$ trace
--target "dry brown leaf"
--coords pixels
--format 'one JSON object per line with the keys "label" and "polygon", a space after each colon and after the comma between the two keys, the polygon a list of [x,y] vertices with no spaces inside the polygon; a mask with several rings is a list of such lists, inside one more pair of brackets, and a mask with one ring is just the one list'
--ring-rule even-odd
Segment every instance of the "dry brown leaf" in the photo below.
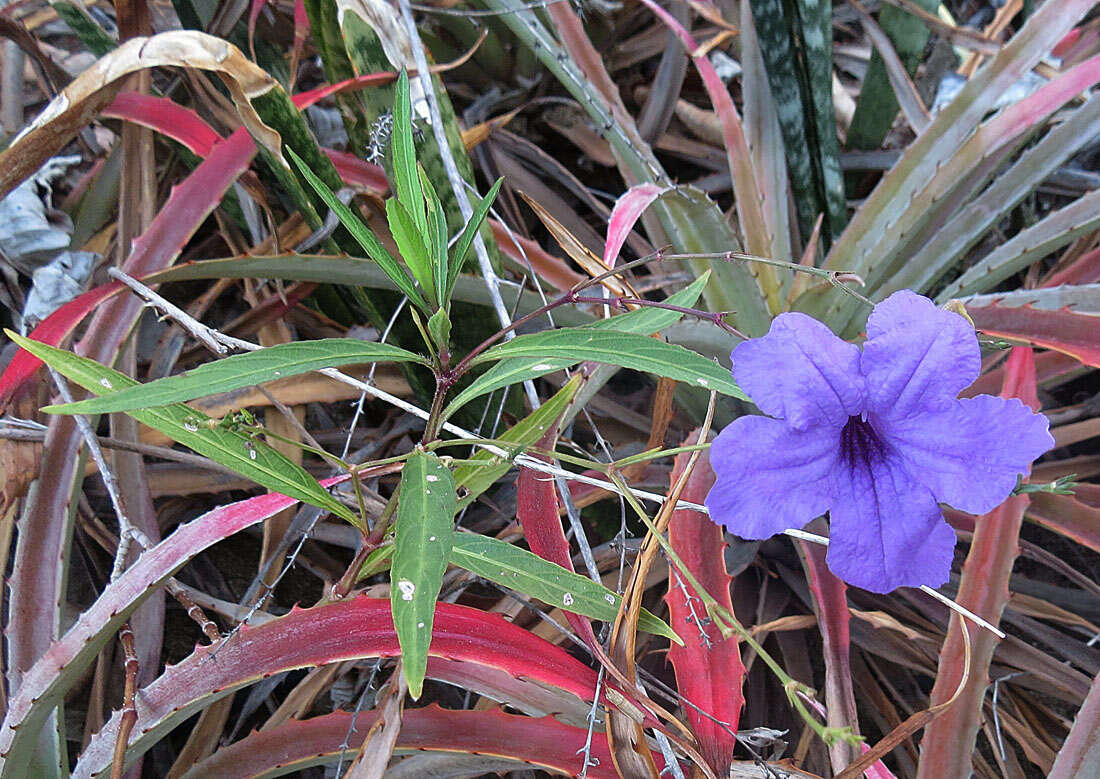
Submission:
{"label": "dry brown leaf", "polygon": [[281,136],[260,119],[250,101],[280,86],[263,70],[248,60],[239,49],[224,40],[196,31],[171,31],[148,37],[133,38],[101,58],[64,89],[0,156],[0,198],[5,195],[46,161],[56,154],[114,98],[126,75],[155,67],[174,66],[214,71],[219,74],[229,90],[246,126],[255,139],[281,160]]}

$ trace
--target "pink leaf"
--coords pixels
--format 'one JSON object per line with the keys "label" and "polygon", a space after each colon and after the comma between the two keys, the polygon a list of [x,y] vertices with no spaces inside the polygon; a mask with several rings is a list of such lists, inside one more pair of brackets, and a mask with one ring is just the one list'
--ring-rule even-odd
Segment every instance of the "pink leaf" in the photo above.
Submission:
{"label": "pink leaf", "polygon": [[[0,756],[15,755],[28,756],[46,718],[78,678],[81,671],[94,661],[99,651],[114,635],[118,628],[152,591],[195,555],[219,541],[296,504],[298,500],[276,493],[270,493],[216,508],[179,528],[152,549],[144,552],[133,565],[107,587],[93,605],[84,611],[74,625],[45,652],[23,676],[22,684],[11,697],[0,734]],[[320,482],[327,487],[346,480],[347,475]],[[4,764],[4,768],[19,776],[20,768]]]}
{"label": "pink leaf", "polygon": [[[938,706],[958,694],[953,704],[929,724],[921,744],[921,774],[938,777],[970,775],[978,730],[982,723],[982,708],[989,682],[990,663],[999,639],[989,631],[951,619],[945,641],[941,649],[936,679],[931,696],[931,705]],[[963,567],[956,602],[997,626],[1009,595],[1008,583],[1018,550],[1019,531],[1029,503],[1029,495],[1014,495],[992,511],[977,520],[970,549]],[[1002,397],[1033,398],[1036,391],[1035,367],[1030,347],[1015,347],[1008,358]],[[964,630],[969,632],[971,648],[969,674],[959,690],[966,664]]]}
{"label": "pink leaf", "polygon": [[644,211],[668,189],[651,183],[647,183],[633,186],[617,200],[610,215],[603,261],[609,269],[614,267],[620,251],[631,230]]}
{"label": "pink leaf", "polygon": [[749,253],[767,257],[771,246],[770,233],[761,205],[763,201],[741,120],[729,91],[706,56],[696,54],[698,47],[691,35],[672,15],[653,0],[641,0],[677,36],[686,48],[701,78],[722,127],[728,162],[733,183],[737,210],[741,228]]}
{"label": "pink leaf", "polygon": [[[127,273],[138,278],[167,267],[218,203],[231,183],[248,167],[255,152],[255,145],[245,129],[239,129],[226,140],[216,144],[209,156],[179,185],[173,188],[171,195],[147,230],[134,242],[133,249],[124,267]],[[112,283],[85,293],[61,308],[41,323],[32,334],[33,339],[55,346],[59,345],[94,307],[120,290],[122,285]],[[21,349],[0,376],[0,405],[8,403],[16,391],[35,373],[42,362]],[[131,321],[114,315],[107,324],[128,329]],[[96,329],[99,338],[105,336]]]}
{"label": "pink leaf", "polygon": [[[542,558],[555,563],[571,572],[575,572],[569,548],[559,515],[555,480],[530,468],[521,468],[517,482],[517,516],[532,552]],[[598,644],[589,619],[567,610],[565,615],[569,623],[587,645],[595,650]],[[558,430],[556,423],[537,444],[537,449],[551,450],[556,443]],[[544,462],[549,462],[549,458],[542,455],[533,455]]]}

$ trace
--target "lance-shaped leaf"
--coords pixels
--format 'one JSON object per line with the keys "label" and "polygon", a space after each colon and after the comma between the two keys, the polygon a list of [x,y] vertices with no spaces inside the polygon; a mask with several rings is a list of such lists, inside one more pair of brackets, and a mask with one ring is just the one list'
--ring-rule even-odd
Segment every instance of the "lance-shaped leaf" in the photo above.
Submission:
{"label": "lance-shaped leaf", "polygon": [[395,285],[417,306],[426,311],[431,310],[408,274],[371,231],[348,206],[341,202],[321,179],[313,173],[305,163],[292,149],[288,148],[287,152],[301,174],[325,203],[339,218],[341,223],[351,234],[371,259],[375,261]]}
{"label": "lance-shaped leaf", "polygon": [[52,413],[107,413],[162,406],[298,375],[320,369],[362,363],[391,362],[416,362],[426,365],[430,364],[424,357],[388,344],[350,339],[322,339],[324,340],[286,343],[210,362],[183,373],[139,385],[97,398],[47,407],[43,410]]}
{"label": "lance-shaped leaf", "polygon": [[403,468],[399,491],[391,576],[391,601],[397,634],[402,648],[403,668],[411,697],[418,699],[422,689],[437,599],[451,552],[453,537],[453,519],[456,508],[456,487],[453,475],[436,455],[419,450],[412,453]]}
{"label": "lance-shaped leaf", "polygon": [[[505,713],[499,709],[483,711],[448,710],[433,704],[427,707],[405,710],[395,749],[397,753],[426,752],[449,755],[448,766],[462,754],[475,755],[481,768],[492,758],[504,758],[513,762],[500,770],[519,770],[539,767],[554,774],[579,775],[588,734],[587,729],[566,725],[551,717],[535,718]],[[229,779],[272,775],[275,769],[282,773],[298,771],[312,766],[353,759],[358,746],[347,747],[347,735],[352,729],[366,733],[377,720],[377,712],[360,712],[358,718],[351,712],[340,711],[304,720],[291,720],[272,728],[259,731],[221,749],[192,767],[183,779],[197,779],[214,776]],[[605,739],[593,738],[589,752],[594,759],[586,774],[594,779],[618,779]]]}
{"label": "lance-shaped leaf", "polygon": [[[200,648],[174,667],[170,665],[158,679],[141,691],[138,717],[128,743],[127,762],[135,760],[175,726],[205,706],[239,688],[284,671],[372,657],[393,657],[403,654],[396,636],[389,601],[362,596],[308,609],[295,609],[289,614],[256,627],[244,626],[229,642]],[[596,687],[596,673],[560,648],[497,616],[457,604],[439,603],[436,612],[436,623],[430,649],[431,657],[462,661],[472,668],[493,668],[591,702]],[[90,777],[109,767],[121,717],[118,712],[90,741],[73,773],[73,777]]]}
{"label": "lance-shaped leaf", "polygon": [[592,361],[655,374],[745,400],[748,398],[732,379],[729,370],[690,350],[639,334],[586,329],[549,331],[519,336],[512,340],[492,347],[471,361],[471,365],[517,357],[528,357],[569,360],[570,364],[585,361]]}
{"label": "lance-shaped leaf", "polygon": [[394,95],[393,120],[393,129],[391,137],[391,151],[393,166],[394,186],[398,201],[406,208],[414,224],[421,234],[427,234],[427,224],[424,208],[424,198],[417,167],[412,127],[412,109],[408,75],[403,70],[398,78]]}
{"label": "lance-shaped leaf", "polygon": [[385,204],[387,219],[392,235],[401,255],[412,273],[433,304],[439,303],[435,297],[435,290],[430,252],[423,236],[427,235],[416,222],[403,203],[391,197]]}
{"label": "lance-shaped leaf", "polygon": [[[319,485],[315,479],[302,468],[262,441],[219,426],[216,421],[182,404],[174,404],[154,409],[129,411],[130,416],[193,450],[226,466],[269,489],[320,507],[354,523],[358,522],[356,516]],[[79,385],[96,394],[106,394],[142,385],[128,376],[83,357],[21,337],[9,331],[8,335],[21,346]]]}
{"label": "lance-shaped leaf", "polygon": [[[531,552],[495,538],[474,534],[460,533],[455,535],[451,563],[477,575],[569,612],[608,622],[614,621],[622,597],[602,585]],[[661,619],[643,608],[639,621],[639,627],[647,632],[665,637],[677,643],[681,643],[679,636]],[[560,523],[555,512],[554,520]]]}
{"label": "lance-shaped leaf", "polygon": [[[496,364],[472,382],[450,402],[444,412],[444,418],[448,418],[461,407],[475,398],[499,388],[512,385],[569,367],[575,361],[567,359],[513,358]],[[585,329],[609,330],[650,335],[674,324],[682,318],[682,313],[667,308],[643,307],[620,315],[583,325]],[[668,297],[665,303],[672,306],[693,307],[710,279],[710,271],[706,271],[690,285]]]}
{"label": "lance-shaped leaf", "polygon": [[498,178],[491,188],[475,207],[470,219],[465,225],[450,253],[445,299],[449,299],[469,249],[499,191],[504,178]]}

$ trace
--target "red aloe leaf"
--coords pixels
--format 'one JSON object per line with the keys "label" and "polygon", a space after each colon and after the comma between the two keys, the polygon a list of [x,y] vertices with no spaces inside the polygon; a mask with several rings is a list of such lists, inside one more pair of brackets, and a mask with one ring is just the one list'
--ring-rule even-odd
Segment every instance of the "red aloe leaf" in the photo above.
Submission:
{"label": "red aloe leaf", "polygon": [[[735,737],[744,700],[742,690],[745,671],[740,658],[738,642],[735,638],[724,639],[716,627],[707,620],[700,600],[689,584],[670,567],[668,601],[671,624],[684,641],[684,646],[671,645],[668,655],[674,667],[679,695],[684,701],[685,716],[699,745],[700,752],[717,775],[725,776],[729,771],[737,741]],[[689,510],[674,511],[669,526],[669,540],[676,553],[704,589],[732,614],[733,610],[730,591],[731,578],[725,568],[722,530],[704,514]],[[706,453],[702,453],[681,495],[682,500],[701,503],[716,479]],[[676,456],[671,478],[674,485],[687,467],[690,454]],[[690,445],[698,441],[697,430],[684,443]]]}
{"label": "red aloe leaf", "polygon": [[1100,368],[1100,318],[1094,315],[1079,313],[1066,308],[1056,309],[1039,309],[1029,305],[1010,307],[995,303],[979,307],[966,307],[977,329],[993,336],[1025,341],[1035,346],[1051,349],[1064,353],[1087,365]]}
{"label": "red aloe leaf", "polygon": [[[537,718],[507,714],[499,710],[479,711],[454,711],[432,705],[425,708],[405,710],[396,750],[463,752],[527,762],[530,767],[568,775],[579,775],[587,730],[566,725],[551,717]],[[299,770],[308,766],[333,761],[340,753],[352,724],[360,734],[372,727],[376,718],[374,712],[364,712],[354,719],[351,713],[342,711],[301,721],[293,720],[270,730],[259,731],[221,749],[197,764],[184,776],[192,779],[215,776],[230,779],[263,775],[275,768]],[[613,779],[617,777],[605,740],[592,739],[591,756],[599,762],[588,766],[588,777]]]}
{"label": "red aloe leaf", "polygon": [[324,148],[321,150],[330,158],[342,180],[352,186],[383,194],[389,190],[389,184],[384,171],[379,165],[364,161],[352,154]]}
{"label": "red aloe leaf", "polygon": [[1089,692],[1075,719],[1069,734],[1060,750],[1047,779],[1072,779],[1083,777],[1100,775],[1100,675],[1094,678]]}
{"label": "red aloe leaf", "polygon": [[1042,525],[1095,551],[1100,553],[1100,497],[1093,492],[1100,492],[1100,486],[1080,484],[1075,489],[1075,495],[1040,493],[1033,494],[1031,504],[1027,511],[1028,517]]}
{"label": "red aloe leaf", "polygon": [[175,140],[197,155],[205,158],[222,138],[195,112],[169,99],[136,92],[124,92],[117,95],[114,101],[101,112],[101,117],[122,119],[151,129]]}
{"label": "red aloe leaf", "polygon": [[[827,723],[829,727],[848,727],[858,735],[859,728],[850,663],[850,614],[846,595],[847,585],[829,570],[826,561],[827,547],[801,540],[800,546],[823,644],[826,676],[825,698]],[[839,740],[828,748],[834,773],[839,773],[856,758],[851,744]]]}
{"label": "red aloe leaf", "polygon": [[610,215],[603,259],[604,264],[609,268],[613,268],[623,245],[637,221],[645,210],[667,190],[655,184],[647,183],[633,186],[617,200]]}
{"label": "red aloe leaf", "polygon": [[[1056,351],[1046,351],[1035,356],[1036,377],[1039,384],[1055,379],[1079,368],[1080,364],[1075,357]],[[996,394],[1004,384],[1004,365],[983,374],[968,388],[961,393],[961,397],[973,397],[980,394]]]}
{"label": "red aloe leaf", "polygon": [[[530,468],[521,468],[517,482],[517,516],[532,552],[542,558],[555,563],[571,572],[575,572],[568,542],[565,536],[558,509],[557,489],[555,480]],[[589,620],[575,613],[566,611],[565,615],[570,624],[588,646],[594,648],[598,643]],[[558,428],[557,422],[536,445],[538,449],[546,451],[552,450],[556,443]],[[533,455],[546,463],[550,459],[542,455]]]}
{"label": "red aloe leaf", "polygon": [[[177,185],[151,225],[135,242],[124,268],[129,275],[140,277],[167,267],[205,219],[219,203],[224,193],[237,177],[247,169],[256,150],[255,145],[245,129],[240,129],[224,141],[218,143],[210,154],[181,184]],[[32,334],[33,339],[57,346],[97,304],[121,289],[121,285],[109,284],[83,294],[57,311],[41,323]],[[95,328],[90,330],[111,354],[110,343],[120,343],[140,307],[139,300],[127,298],[124,312],[108,308],[98,310]],[[6,404],[18,388],[34,374],[42,362],[24,350],[19,350],[0,378],[0,405]],[[88,354],[102,361],[110,357]]]}
{"label": "red aloe leaf", "polygon": [[[195,555],[219,541],[245,528],[260,522],[297,503],[295,499],[274,492],[217,508],[180,527],[161,543],[143,553],[134,564],[106,588],[93,605],[86,610],[62,638],[56,641],[23,676],[22,683],[12,696],[0,731],[0,772],[7,771],[11,775],[24,775],[25,766],[8,765],[9,760],[29,758],[30,749],[47,717],[63,699],[65,694],[129,615],[159,586]],[[346,475],[320,482],[326,487],[348,479]]]}
{"label": "red aloe leaf", "polygon": [[[965,639],[961,631],[969,631],[972,650],[968,677],[953,704],[928,725],[922,742],[919,777],[943,777],[968,776],[971,772],[977,733],[982,721],[982,704],[988,687],[990,662],[999,639],[989,631],[952,619],[940,655],[937,675],[931,696],[931,706],[937,706],[951,699],[959,689],[965,666]],[[996,626],[1009,596],[1008,582],[1018,550],[1019,531],[1029,503],[1028,495],[1016,495],[1009,498],[995,509],[977,520],[969,553],[962,572],[956,601]],[[1035,368],[1031,348],[1015,347],[1008,358],[1002,397],[1017,397],[1027,402],[1036,396]]]}
{"label": "red aloe leaf", "polygon": [[[87,291],[62,306],[38,325],[29,335],[31,339],[55,346],[59,345],[101,301],[126,288],[119,282],[113,282]],[[16,392],[33,376],[42,362],[25,350],[19,349],[0,377],[0,407],[6,406],[11,400]]]}
{"label": "red aloe leaf", "polygon": [[1042,287],[1054,287],[1062,285],[1077,285],[1100,282],[1100,247],[1083,254],[1065,267],[1054,270],[1050,275],[1043,279]]}
{"label": "red aloe leaf", "polygon": [[[369,657],[397,657],[401,651],[393,625],[389,600],[363,596],[307,609],[295,609],[289,614],[256,627],[245,626],[231,639],[219,645],[201,647],[177,665],[167,668],[158,679],[141,691],[137,717],[126,758],[135,760],[173,726],[214,700],[261,678],[283,671]],[[583,700],[591,700],[596,686],[596,673],[560,648],[494,614],[441,601],[437,606],[429,655],[490,667],[570,692]],[[109,767],[120,718],[117,711],[108,724],[92,738],[73,772],[74,777],[91,776]]]}

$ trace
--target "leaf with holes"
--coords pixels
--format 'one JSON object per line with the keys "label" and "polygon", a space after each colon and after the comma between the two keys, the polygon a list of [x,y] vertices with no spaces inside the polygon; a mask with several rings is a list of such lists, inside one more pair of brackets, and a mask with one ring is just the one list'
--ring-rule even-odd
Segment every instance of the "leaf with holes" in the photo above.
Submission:
{"label": "leaf with holes", "polygon": [[[613,622],[617,614],[621,597],[602,585],[519,547],[497,539],[481,535],[461,533],[455,536],[451,562],[481,577],[502,585],[561,609],[606,622]],[[649,633],[666,637],[678,644],[682,644],[680,637],[661,619],[643,609],[639,619],[639,627]]]}
{"label": "leaf with holes", "polygon": [[411,454],[402,471],[399,493],[391,575],[391,602],[395,626],[402,651],[404,673],[412,697],[418,700],[423,686],[436,602],[451,553],[453,538],[453,519],[456,509],[456,490],[454,477],[437,455],[418,450]]}

